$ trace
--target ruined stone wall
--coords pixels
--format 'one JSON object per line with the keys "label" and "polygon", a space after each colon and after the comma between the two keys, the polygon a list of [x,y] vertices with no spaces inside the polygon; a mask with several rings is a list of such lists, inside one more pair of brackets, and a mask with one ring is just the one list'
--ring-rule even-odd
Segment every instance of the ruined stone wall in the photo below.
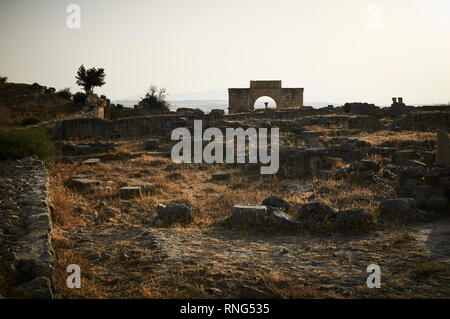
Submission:
{"label": "ruined stone wall", "polygon": [[283,88],[280,93],[279,100],[280,105],[279,108],[301,107],[303,107],[303,93],[304,89],[302,88]]}
{"label": "ruined stone wall", "polygon": [[450,110],[442,111],[436,111],[414,112],[409,113],[401,116],[394,120],[395,121],[391,124],[392,129],[415,130],[430,130],[443,129],[450,130]]}
{"label": "ruined stone wall", "polygon": [[380,120],[372,116],[362,115],[351,115],[337,114],[330,109],[326,108],[318,114],[317,110],[310,111],[305,109],[299,110],[293,109],[276,111],[272,110],[263,112],[233,114],[225,115],[224,119],[228,121],[233,121],[246,122],[250,120],[270,120],[271,125],[286,129],[287,128],[292,130],[293,127],[316,126],[314,125],[330,128],[336,127],[348,129],[360,129],[368,132],[383,129],[384,127]]}
{"label": "ruined stone wall", "polygon": [[121,138],[132,138],[153,135],[170,136],[173,129],[180,127],[192,127],[194,119],[203,119],[203,123],[205,127],[213,125],[217,122],[221,122],[221,117],[217,117],[215,114],[203,116],[194,114],[183,114],[183,116],[177,115],[160,115],[122,118],[113,120],[107,120],[96,118],[88,118],[65,120],[54,122],[41,123],[35,127],[47,132],[55,140],[67,140],[77,138],[81,139],[94,138],[116,139]]}
{"label": "ruined stone wall", "polygon": [[252,118],[261,119],[275,119],[284,120],[295,119],[306,116],[325,115],[338,114],[342,113],[341,110],[334,108],[325,108],[315,109],[311,107],[302,107],[304,108],[282,109],[280,110],[276,109],[272,109],[264,110],[253,112],[246,112],[234,114],[229,114],[225,115],[225,119],[230,120],[244,120]]}
{"label": "ruined stone wall", "polygon": [[249,89],[229,89],[229,112],[232,113],[248,112],[251,109],[248,109],[249,99]]}
{"label": "ruined stone wall", "polygon": [[48,189],[48,174],[41,160],[31,158],[13,161],[5,164],[0,175],[0,294],[8,298],[52,298],[55,277],[56,258],[52,243],[52,228]]}

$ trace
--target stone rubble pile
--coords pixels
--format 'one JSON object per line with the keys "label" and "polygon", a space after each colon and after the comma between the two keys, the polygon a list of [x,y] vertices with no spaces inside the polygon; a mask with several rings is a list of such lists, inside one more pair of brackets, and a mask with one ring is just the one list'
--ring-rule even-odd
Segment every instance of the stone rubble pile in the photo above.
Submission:
{"label": "stone rubble pile", "polygon": [[324,230],[330,230],[348,232],[366,231],[372,229],[375,224],[375,220],[372,215],[359,209],[349,210],[345,210],[337,212],[330,206],[322,202],[309,202],[302,205],[293,206],[277,196],[272,196],[263,200],[263,205],[233,205],[231,221],[236,228],[246,228],[259,229],[272,228],[287,231],[294,231],[312,227],[317,228],[323,227]]}

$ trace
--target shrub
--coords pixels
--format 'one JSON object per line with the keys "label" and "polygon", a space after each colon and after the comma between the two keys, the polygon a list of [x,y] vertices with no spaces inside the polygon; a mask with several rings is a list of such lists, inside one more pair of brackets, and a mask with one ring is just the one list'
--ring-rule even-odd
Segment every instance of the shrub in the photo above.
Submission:
{"label": "shrub", "polygon": [[38,117],[34,115],[31,115],[24,117],[20,122],[20,124],[23,126],[36,124],[41,122],[41,119]]}
{"label": "shrub", "polygon": [[56,92],[55,94],[59,97],[66,99],[71,99],[72,95],[71,91],[70,93],[70,88],[65,88],[63,89],[62,89]]}
{"label": "shrub", "polygon": [[0,84],[6,83],[8,78],[5,76],[0,76]]}
{"label": "shrub", "polygon": [[18,159],[29,156],[34,155],[38,156],[43,161],[47,164],[51,161],[55,151],[53,143],[46,134],[34,129],[9,129],[0,129],[0,160],[2,161],[6,159]]}
{"label": "shrub", "polygon": [[166,97],[167,93],[165,88],[161,88],[158,90],[156,86],[151,86],[148,93],[146,94],[144,98],[142,98],[140,103],[146,111],[157,111],[168,112],[169,110],[169,105],[167,101],[166,102]]}
{"label": "shrub", "polygon": [[82,92],[78,92],[73,95],[73,100],[75,103],[84,104],[87,97],[87,94]]}

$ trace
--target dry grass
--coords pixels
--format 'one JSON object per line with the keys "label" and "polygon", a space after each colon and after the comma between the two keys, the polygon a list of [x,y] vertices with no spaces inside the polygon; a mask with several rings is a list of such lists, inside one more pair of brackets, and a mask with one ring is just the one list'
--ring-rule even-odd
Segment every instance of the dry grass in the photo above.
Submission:
{"label": "dry grass", "polygon": [[[58,255],[58,265],[57,267],[58,277],[57,287],[63,298],[100,298],[103,297],[94,281],[95,273],[93,267],[89,260],[79,255],[76,250],[74,244],[69,241],[59,233],[55,233],[55,245]],[[66,270],[71,263],[80,266],[81,276],[81,288],[69,289],[65,281],[70,274]]]}
{"label": "dry grass", "polygon": [[340,297],[331,291],[321,291],[312,287],[306,286],[302,284],[297,282],[290,277],[276,272],[272,270],[268,272],[256,274],[257,281],[259,281],[263,283],[265,290],[269,292],[273,296],[278,298],[289,299],[311,299],[334,298],[338,298]]}
{"label": "dry grass", "polygon": [[428,261],[425,261],[421,263],[420,262],[412,272],[412,277],[421,277],[428,278],[434,276],[438,274],[442,271],[444,270],[443,266],[432,260]]}
{"label": "dry grass", "polygon": [[152,278],[145,283],[142,283],[140,288],[143,298],[160,299],[165,299],[169,298],[174,299],[193,299],[204,298],[204,286],[200,283],[191,283],[188,277],[183,272],[178,274],[173,274],[169,276],[160,277],[156,279]]}
{"label": "dry grass", "polygon": [[[95,279],[106,265],[94,264],[79,249],[78,243],[71,241],[68,232],[79,226],[86,227],[102,226],[137,225],[150,226],[149,222],[157,213],[156,206],[174,201],[187,201],[200,209],[200,214],[195,216],[193,226],[169,228],[178,237],[185,232],[189,234],[216,229],[215,225],[230,217],[234,204],[261,204],[264,199],[272,195],[280,196],[292,204],[301,204],[311,201],[322,201],[336,209],[360,208],[375,215],[380,200],[395,192],[391,186],[374,184],[360,185],[348,181],[311,177],[298,179],[288,178],[289,183],[314,186],[314,192],[301,193],[283,189],[282,184],[287,181],[275,176],[261,176],[254,166],[185,164],[175,164],[168,158],[144,152],[142,156],[132,159],[102,162],[96,165],[68,164],[59,163],[50,168],[50,195],[56,209],[54,217],[57,234],[56,247],[59,257],[58,264],[58,290],[64,298],[104,298],[118,295],[120,289],[130,289],[116,274],[106,283]],[[137,286],[123,294],[151,298],[204,298],[212,287],[218,288],[226,296],[238,297],[238,289],[229,289],[227,283],[252,285],[255,281],[259,288],[279,298],[338,298],[333,288],[325,289],[316,285],[308,285],[297,273],[281,272],[265,268],[256,270],[249,266],[234,265],[214,260],[216,252],[203,243],[197,252],[202,258],[190,252],[190,237],[186,235],[186,239],[179,248],[180,262],[174,263],[170,269],[156,267],[134,274]],[[105,186],[112,186],[113,192],[76,193],[64,186],[64,181],[72,174],[88,174]],[[154,193],[125,201],[119,199],[117,188],[121,185],[140,183],[157,183],[162,187]],[[413,239],[406,230],[382,239],[390,245],[379,244],[377,251],[389,251],[410,246]],[[66,266],[72,263],[79,263],[85,276],[80,290],[65,288]],[[114,152],[127,153],[142,152],[143,143],[137,140],[129,143],[123,141]],[[439,269],[425,263],[417,266],[414,276],[431,276],[439,273]],[[212,172],[227,171],[231,175],[228,180],[216,181],[211,179]],[[356,250],[371,253],[369,244],[359,240]],[[120,265],[123,261],[112,255],[110,262]],[[340,167],[349,165],[339,160],[335,166]],[[191,258],[195,258],[194,262],[183,264]],[[117,246],[118,254],[122,247]]]}
{"label": "dry grass", "polygon": [[405,231],[400,231],[402,232],[395,233],[392,239],[392,242],[395,244],[401,244],[409,242],[413,240],[414,240],[414,236],[412,236],[409,232]]}
{"label": "dry grass", "polygon": [[435,133],[430,132],[414,131],[403,131],[392,134],[392,131],[384,130],[382,131],[378,131],[370,134],[358,136],[358,139],[371,143],[373,146],[377,146],[389,143],[391,143],[399,145],[403,142],[416,142],[421,143],[426,141],[433,142],[436,140]]}
{"label": "dry grass", "polygon": [[71,227],[80,226],[78,225],[84,224],[83,220],[86,214],[80,214],[80,208],[87,210],[91,209],[90,208],[89,204],[83,196],[79,194],[72,192],[59,182],[56,182],[56,178],[51,176],[50,179],[50,195],[51,193],[50,199],[57,209],[56,208],[55,213],[53,216],[53,221],[59,226],[63,227],[67,225]]}

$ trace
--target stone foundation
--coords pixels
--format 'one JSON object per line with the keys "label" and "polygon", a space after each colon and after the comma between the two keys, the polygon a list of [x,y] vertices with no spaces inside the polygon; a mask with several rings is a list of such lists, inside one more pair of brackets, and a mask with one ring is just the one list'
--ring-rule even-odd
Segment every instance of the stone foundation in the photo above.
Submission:
{"label": "stone foundation", "polygon": [[53,298],[54,279],[56,266],[56,258],[52,242],[52,226],[47,185],[48,181],[48,174],[41,161],[33,158],[28,158],[6,163],[0,179],[0,294],[8,298],[35,298],[44,299]]}

